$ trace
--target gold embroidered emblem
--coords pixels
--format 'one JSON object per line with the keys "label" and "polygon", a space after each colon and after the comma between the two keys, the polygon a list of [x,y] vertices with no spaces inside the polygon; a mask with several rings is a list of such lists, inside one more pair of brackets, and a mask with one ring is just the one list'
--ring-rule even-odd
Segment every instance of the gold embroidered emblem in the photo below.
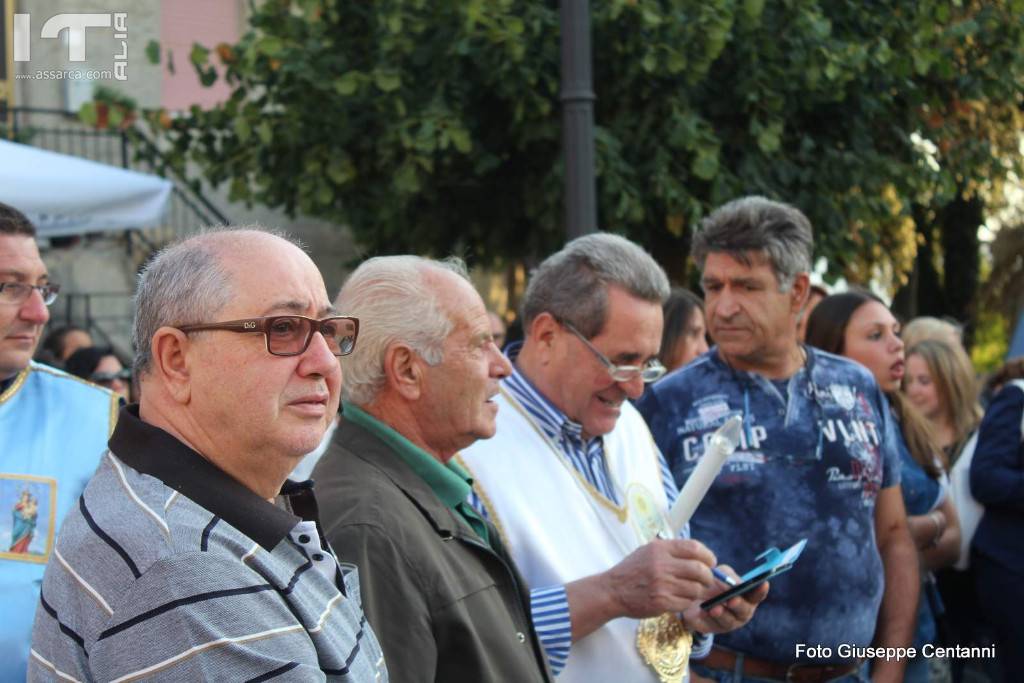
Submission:
{"label": "gold embroidered emblem", "polygon": [[681,683],[686,676],[692,644],[692,634],[684,628],[681,620],[675,614],[664,614],[659,617],[642,619],[637,630],[637,647],[644,660],[656,673],[661,683]]}
{"label": "gold embroidered emblem", "polygon": [[[692,647],[692,634],[685,629],[680,618],[674,614],[665,614],[660,616],[641,620],[638,626],[636,644],[643,659],[656,673],[662,683],[681,683],[687,674],[689,657]],[[651,493],[641,484],[631,484],[627,491],[627,502],[630,521],[639,537],[646,543],[657,537],[668,538],[672,536],[666,516],[658,507]]]}

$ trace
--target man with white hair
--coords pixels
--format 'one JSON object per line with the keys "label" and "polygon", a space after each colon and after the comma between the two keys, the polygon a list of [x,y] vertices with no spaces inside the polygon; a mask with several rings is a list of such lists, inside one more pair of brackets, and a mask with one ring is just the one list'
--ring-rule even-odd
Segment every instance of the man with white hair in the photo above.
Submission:
{"label": "man with white hair", "polygon": [[[639,398],[646,384],[665,373],[657,358],[662,332],[662,305],[669,293],[667,277],[651,256],[637,245],[617,235],[601,233],[580,237],[544,261],[532,276],[523,301],[525,342],[507,347],[514,372],[501,383],[496,437],[467,448],[461,456],[476,484],[481,507],[500,530],[531,588],[533,617],[559,680],[584,683],[639,683],[681,679],[690,653],[698,658],[708,652],[712,633],[733,629],[748,621],[768,586],[705,612],[699,603],[727,586],[713,578],[714,555],[696,539],[655,537],[671,534],[663,520],[679,492],[642,418],[627,400]],[[681,621],[667,615],[681,613]]]}
{"label": "man with white hair", "polygon": [[335,313],[318,270],[300,247],[279,236],[250,228],[206,232],[162,251],[147,266],[139,278],[133,334],[142,401],[123,410],[100,466],[61,529],[53,562],[47,568],[36,613],[29,673],[31,680],[325,680],[365,682],[387,679],[379,646],[360,609],[357,570],[338,563],[321,534],[311,484],[286,482],[287,473],[319,442],[337,410],[342,374],[336,357],[350,353],[356,341],[359,320]]}
{"label": "man with white hair", "polygon": [[508,375],[509,365],[494,343],[487,312],[459,260],[435,261],[413,256],[374,257],[357,268],[342,288],[335,305],[349,313],[374,319],[363,331],[357,351],[342,360],[346,378],[342,420],[330,446],[312,473],[322,494],[325,528],[329,541],[360,567],[362,599],[368,618],[377,631],[393,678],[403,682],[527,683],[549,681],[543,653],[531,623],[528,594],[495,529],[474,512],[467,500],[471,487],[466,473],[451,460],[457,451],[494,434],[498,380]]}

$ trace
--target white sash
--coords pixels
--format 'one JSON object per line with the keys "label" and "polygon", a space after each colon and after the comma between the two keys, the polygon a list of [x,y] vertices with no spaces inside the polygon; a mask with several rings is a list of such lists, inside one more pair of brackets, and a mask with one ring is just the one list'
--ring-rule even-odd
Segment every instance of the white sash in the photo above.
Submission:
{"label": "white sash", "polygon": [[[603,438],[608,472],[622,504],[617,506],[599,493],[579,475],[526,413],[520,404],[504,390],[495,400],[499,403],[496,437],[480,441],[461,453],[460,459],[473,476],[478,494],[485,502],[516,563],[532,589],[560,585],[607,570],[641,545],[651,528],[668,509],[656,446],[640,414],[626,401],[614,430]],[[643,662],[636,648],[637,619],[618,618],[572,645],[566,667],[558,677],[561,683],[657,682],[654,672]]]}

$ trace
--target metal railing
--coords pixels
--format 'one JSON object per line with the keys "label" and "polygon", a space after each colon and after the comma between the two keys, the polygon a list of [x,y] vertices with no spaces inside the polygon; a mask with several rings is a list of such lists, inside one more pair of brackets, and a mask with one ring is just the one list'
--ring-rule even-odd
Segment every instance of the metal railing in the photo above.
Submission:
{"label": "metal railing", "polygon": [[[172,182],[172,192],[162,227],[125,232],[129,253],[137,266],[146,261],[154,251],[173,240],[192,233],[205,226],[229,224],[228,218],[189,182],[164,164],[157,167],[163,156],[155,142],[138,128],[129,131],[118,129],[97,130],[81,122],[75,114],[57,109],[22,107],[5,108],[0,104],[0,134],[13,140],[40,148],[131,170],[162,175]],[[78,324],[97,336],[96,340],[130,356],[131,292],[62,292],[51,312],[51,325]],[[148,158],[158,160],[155,164],[138,158],[136,145],[141,145]]]}
{"label": "metal railing", "polygon": [[130,313],[133,292],[82,292],[66,293],[62,292],[51,308],[50,328],[71,325],[81,326],[92,334],[97,345],[111,346],[124,358],[131,358],[130,338],[132,321]]}

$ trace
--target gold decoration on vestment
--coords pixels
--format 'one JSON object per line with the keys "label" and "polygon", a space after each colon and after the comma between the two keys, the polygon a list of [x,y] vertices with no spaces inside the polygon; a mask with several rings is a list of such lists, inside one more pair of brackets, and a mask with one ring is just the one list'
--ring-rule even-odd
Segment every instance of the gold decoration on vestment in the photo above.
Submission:
{"label": "gold decoration on vestment", "polygon": [[[639,622],[636,641],[637,648],[643,659],[655,672],[662,683],[681,683],[686,677],[693,638],[691,632],[687,631],[680,617],[672,612],[657,617],[647,618]],[[641,485],[633,485],[627,491],[628,508],[635,528],[645,543],[658,538],[673,538],[666,515],[656,505],[650,493]]]}
{"label": "gold decoration on vestment", "polygon": [[[510,392],[501,386],[500,392],[549,447],[595,504],[614,513],[620,523],[630,523],[642,545],[658,537],[673,538],[665,509],[657,503],[653,495],[642,484],[631,484],[625,492],[623,504],[618,506],[596,488],[574,467],[570,464],[560,448],[536,423]],[[693,638],[678,616],[670,613],[659,617],[643,619],[638,624],[636,645],[643,659],[656,673],[662,683],[681,683],[686,677]],[[626,555],[634,548],[622,548]],[[612,537],[619,538],[613,532]]]}
{"label": "gold decoration on vestment", "polygon": [[664,614],[659,617],[649,618],[641,620],[637,632],[637,647],[644,660],[656,673],[661,683],[681,683],[686,676],[692,644],[692,634],[686,630],[680,618],[674,614]]}

